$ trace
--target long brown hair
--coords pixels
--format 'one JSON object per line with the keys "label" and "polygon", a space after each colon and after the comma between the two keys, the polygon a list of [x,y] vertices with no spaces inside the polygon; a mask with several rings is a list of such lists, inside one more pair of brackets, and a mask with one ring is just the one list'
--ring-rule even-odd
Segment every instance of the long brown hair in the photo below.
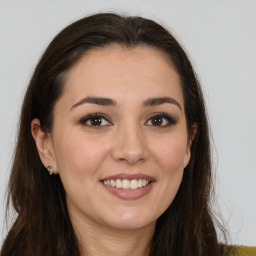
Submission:
{"label": "long brown hair", "polygon": [[219,246],[210,205],[212,180],[209,134],[209,130],[202,92],[194,71],[186,54],[178,42],[165,28],[151,20],[140,17],[126,17],[110,13],[102,13],[80,19],[67,27],[56,36],[45,51],[36,68],[30,82],[25,96],[21,113],[18,138],[9,184],[8,205],[12,204],[17,213],[17,217],[4,242],[1,251],[1,256],[21,255],[32,256],[80,256],[79,244],[70,221],[65,198],[65,192],[59,176],[49,176],[41,162],[30,130],[31,122],[35,117],[40,119],[41,127],[45,132],[50,132],[53,124],[53,110],[57,99],[61,96],[66,73],[82,56],[85,52],[91,49],[104,47],[114,43],[130,48],[143,45],[161,50],[169,57],[180,76],[184,99],[187,127],[189,132],[192,124],[197,123],[197,132],[191,148],[191,160],[184,172],[184,176],[178,192],[173,202],[157,221],[150,254],[152,256],[192,256],[199,255],[216,256],[221,255],[221,246]]}

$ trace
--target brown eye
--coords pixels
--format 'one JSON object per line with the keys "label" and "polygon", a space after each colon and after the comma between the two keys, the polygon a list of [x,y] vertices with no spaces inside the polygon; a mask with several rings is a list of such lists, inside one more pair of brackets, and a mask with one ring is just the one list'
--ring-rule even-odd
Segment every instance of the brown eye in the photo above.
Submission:
{"label": "brown eye", "polygon": [[152,125],[157,126],[161,126],[163,122],[163,118],[161,117],[153,117],[151,121]]}
{"label": "brown eye", "polygon": [[167,127],[167,126],[176,124],[177,122],[174,118],[169,115],[162,113],[163,114],[158,114],[153,116],[149,118],[145,124],[149,126],[162,127]]}
{"label": "brown eye", "polygon": [[82,118],[80,121],[81,124],[87,126],[94,128],[98,128],[111,125],[111,123],[106,117],[101,114],[91,114],[87,116]]}
{"label": "brown eye", "polygon": [[91,124],[89,125],[96,126],[100,126],[102,123],[102,118],[100,117],[94,117],[90,119],[87,121]]}

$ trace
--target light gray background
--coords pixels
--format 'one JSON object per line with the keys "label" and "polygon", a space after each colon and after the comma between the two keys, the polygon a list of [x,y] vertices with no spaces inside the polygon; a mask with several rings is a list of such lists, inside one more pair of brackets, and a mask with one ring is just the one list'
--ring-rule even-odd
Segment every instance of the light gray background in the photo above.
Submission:
{"label": "light gray background", "polygon": [[216,190],[221,212],[229,228],[231,241],[238,244],[256,245],[256,169],[255,165],[256,157],[256,0],[251,0],[187,1],[148,0],[90,1],[24,1],[0,0],[0,149],[0,244],[6,231],[4,227],[4,196],[11,163],[12,153],[15,143],[16,125],[23,95],[31,74],[41,54],[54,35],[71,22],[88,14],[99,11],[119,11],[131,14],[140,15],[154,19],[169,27],[183,45],[189,54],[202,83],[207,102],[214,141],[214,164],[216,172]]}

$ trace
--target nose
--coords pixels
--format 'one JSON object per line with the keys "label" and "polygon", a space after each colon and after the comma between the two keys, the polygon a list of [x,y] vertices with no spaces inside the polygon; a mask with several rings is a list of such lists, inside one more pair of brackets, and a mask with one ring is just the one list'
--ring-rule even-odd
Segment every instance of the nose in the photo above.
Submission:
{"label": "nose", "polygon": [[112,156],[115,161],[124,162],[125,162],[130,165],[134,165],[140,162],[143,162],[148,158],[149,154],[146,138],[141,130],[142,128],[130,124],[126,128],[117,130],[119,131],[115,134],[114,143],[114,145],[112,149]]}

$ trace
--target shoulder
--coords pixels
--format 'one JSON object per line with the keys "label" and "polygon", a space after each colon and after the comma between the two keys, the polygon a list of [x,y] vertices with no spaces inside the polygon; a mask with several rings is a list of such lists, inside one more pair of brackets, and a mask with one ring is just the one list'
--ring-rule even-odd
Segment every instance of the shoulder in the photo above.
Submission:
{"label": "shoulder", "polygon": [[256,247],[239,246],[233,246],[231,249],[230,254],[228,255],[233,256],[256,256]]}

